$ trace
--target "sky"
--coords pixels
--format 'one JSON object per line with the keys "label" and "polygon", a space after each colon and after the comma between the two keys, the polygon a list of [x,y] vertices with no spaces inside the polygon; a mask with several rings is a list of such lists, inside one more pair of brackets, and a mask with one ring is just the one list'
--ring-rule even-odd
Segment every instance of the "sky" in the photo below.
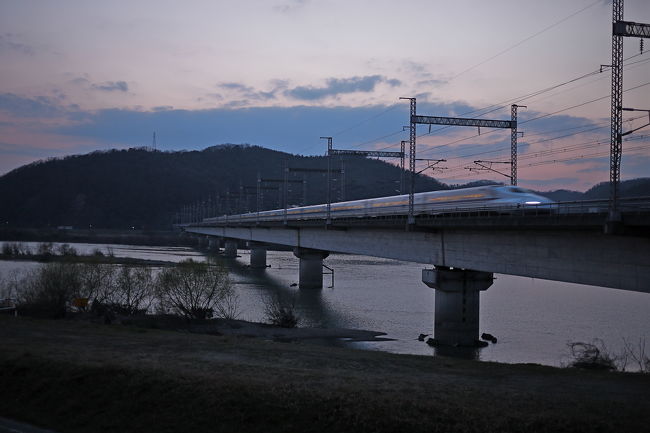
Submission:
{"label": "sky", "polygon": [[[610,72],[606,65],[611,64],[611,4],[605,0],[457,0],[449,3],[436,0],[185,0],[111,0],[0,0],[0,175],[36,160],[107,149],[152,146],[154,130],[159,151],[192,150],[227,143],[257,145],[296,154],[323,155],[327,144],[318,137],[333,136],[334,149],[399,150],[401,140],[408,140],[408,103],[399,97],[416,97],[418,115],[510,120],[510,104],[526,106],[519,108],[518,184],[540,190],[564,188],[582,190],[609,179]],[[496,172],[477,170],[476,160],[509,174],[510,131],[471,128],[418,126],[417,158],[440,160],[434,172],[419,160],[417,169],[452,185],[482,179],[510,182]],[[625,38],[624,107],[650,110],[650,40],[641,54],[639,39]],[[650,127],[625,136],[621,178],[650,177]],[[624,20],[650,23],[650,1],[625,0]],[[625,111],[624,132],[648,123],[648,113]]]}

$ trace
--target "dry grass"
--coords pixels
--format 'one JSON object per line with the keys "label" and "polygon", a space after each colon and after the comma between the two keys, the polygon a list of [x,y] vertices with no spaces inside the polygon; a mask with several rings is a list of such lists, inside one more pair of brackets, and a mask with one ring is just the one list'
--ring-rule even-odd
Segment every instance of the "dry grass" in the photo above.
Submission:
{"label": "dry grass", "polygon": [[589,372],[521,365],[514,366],[436,358],[398,355],[228,337],[220,337],[64,321],[46,321],[0,317],[0,415],[59,430],[73,432],[176,432],[180,431],[299,432],[425,432],[497,432],[642,431],[648,425],[650,377],[644,375]]}

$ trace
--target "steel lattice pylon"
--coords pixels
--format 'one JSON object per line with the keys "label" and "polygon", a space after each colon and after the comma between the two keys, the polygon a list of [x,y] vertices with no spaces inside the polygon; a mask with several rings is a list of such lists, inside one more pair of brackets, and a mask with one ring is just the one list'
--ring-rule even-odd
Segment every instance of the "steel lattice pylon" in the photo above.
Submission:
{"label": "steel lattice pylon", "polygon": [[331,161],[332,141],[332,137],[322,136],[321,135],[320,139],[326,139],[328,144],[328,149],[326,154],[327,164],[327,185],[326,189],[327,203],[326,210],[327,208],[326,219],[326,225],[331,225]]}
{"label": "steel lattice pylon", "polygon": [[[622,152],[622,100],[623,72],[622,68],[623,64],[623,36],[617,34],[612,30],[612,61],[611,68],[612,72],[611,89],[611,120],[610,153],[610,218],[614,219],[618,219],[618,193],[620,178],[620,167]],[[623,19],[623,0],[613,0],[613,29],[617,23]]]}
{"label": "steel lattice pylon", "polygon": [[517,111],[518,105],[512,103],[511,108],[511,172],[511,185],[517,185],[517,120]]}
{"label": "steel lattice pylon", "polygon": [[410,101],[409,146],[409,160],[410,180],[409,199],[408,224],[415,224],[414,211],[414,200],[416,171],[415,173],[416,158],[416,98],[399,98],[402,99],[407,99]]}

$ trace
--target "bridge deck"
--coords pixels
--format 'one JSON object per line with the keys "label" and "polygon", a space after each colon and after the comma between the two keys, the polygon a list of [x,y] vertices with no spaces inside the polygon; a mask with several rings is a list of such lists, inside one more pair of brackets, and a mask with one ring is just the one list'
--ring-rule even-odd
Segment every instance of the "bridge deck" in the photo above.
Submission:
{"label": "bridge deck", "polygon": [[480,211],[449,213],[442,215],[418,215],[413,225],[407,225],[407,215],[336,218],[328,226],[323,219],[298,219],[285,222],[281,218],[268,221],[241,221],[236,218],[200,223],[185,227],[186,231],[199,234],[304,248],[388,258],[444,266],[562,281],[644,292],[650,292],[650,208],[627,209],[622,213],[621,230],[613,234],[604,234],[608,215],[603,212],[571,212],[562,214],[539,209],[534,212],[526,210],[504,214],[491,211]]}

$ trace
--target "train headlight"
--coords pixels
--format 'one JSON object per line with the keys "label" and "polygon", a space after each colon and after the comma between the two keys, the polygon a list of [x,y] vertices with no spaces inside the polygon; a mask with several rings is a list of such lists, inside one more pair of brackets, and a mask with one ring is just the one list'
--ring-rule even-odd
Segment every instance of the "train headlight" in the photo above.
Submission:
{"label": "train headlight", "polygon": [[528,205],[538,205],[542,203],[539,201],[526,201],[525,204]]}

